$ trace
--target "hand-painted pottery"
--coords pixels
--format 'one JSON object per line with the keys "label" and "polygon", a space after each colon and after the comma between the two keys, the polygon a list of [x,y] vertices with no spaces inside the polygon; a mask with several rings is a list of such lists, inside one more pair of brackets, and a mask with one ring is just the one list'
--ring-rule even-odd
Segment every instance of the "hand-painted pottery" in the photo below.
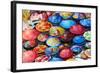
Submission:
{"label": "hand-painted pottery", "polygon": [[37,43],[36,42],[35,40],[32,40],[24,42],[23,46],[26,50],[30,50],[34,47],[35,47]]}
{"label": "hand-painted pottery", "polygon": [[39,56],[45,55],[44,51],[43,53],[38,53],[38,57]]}
{"label": "hand-painted pottery", "polygon": [[91,27],[91,20],[89,19],[82,19],[81,21],[80,19],[80,24],[84,26],[85,27]]}
{"label": "hand-painted pottery", "polygon": [[32,29],[33,28],[29,25],[28,21],[29,22],[28,20],[27,23],[23,22],[23,26],[22,29],[23,31],[28,29]]}
{"label": "hand-painted pottery", "polygon": [[45,54],[48,56],[54,55],[58,53],[59,49],[58,47],[49,47],[45,49]]}
{"label": "hand-painted pottery", "polygon": [[38,57],[35,59],[35,62],[48,62],[51,57],[45,56],[47,55],[43,55]]}
{"label": "hand-painted pottery", "polygon": [[49,32],[51,36],[59,36],[64,34],[65,30],[61,27],[57,26],[52,26],[54,27],[51,27]]}
{"label": "hand-painted pottery", "polygon": [[48,36],[47,34],[41,34],[43,33],[39,34],[38,39],[39,41],[44,42],[47,40]]}
{"label": "hand-painted pottery", "polygon": [[46,12],[44,12],[39,15],[39,16],[41,20],[48,20],[48,14],[47,16]]}
{"label": "hand-painted pottery", "polygon": [[84,59],[85,60],[89,58],[83,53],[85,52],[81,53],[81,59]]}
{"label": "hand-painted pottery", "polygon": [[60,26],[66,29],[68,29],[72,26],[76,24],[77,23],[73,20],[62,20],[60,24]]}
{"label": "hand-painted pottery", "polygon": [[89,48],[87,49],[91,48],[91,42],[86,42],[85,47],[85,48]]}
{"label": "hand-painted pottery", "polygon": [[59,57],[52,57],[50,60],[50,62],[61,61],[62,61],[64,60]]}
{"label": "hand-painted pottery", "polygon": [[91,13],[72,12],[56,11],[48,11],[26,10],[22,10],[22,30],[22,61],[23,63],[36,62],[47,62],[64,61],[79,61],[79,62],[84,60],[92,58],[91,57]]}
{"label": "hand-painted pottery", "polygon": [[46,51],[44,50],[48,47],[45,45],[39,45],[32,50],[38,53],[42,53]]}
{"label": "hand-painted pottery", "polygon": [[61,50],[65,48],[65,46],[66,45],[62,44],[60,45],[59,46],[59,50]]}
{"label": "hand-painted pottery", "polygon": [[85,18],[85,14],[83,13],[74,13],[72,17],[77,20],[84,19]]}
{"label": "hand-painted pottery", "polygon": [[59,54],[59,56],[63,59],[68,59],[73,57],[73,51],[72,53],[71,49],[67,48],[65,48],[61,50]]}
{"label": "hand-painted pottery", "polygon": [[84,51],[85,55],[89,58],[91,57],[91,49],[88,49]]}
{"label": "hand-painted pottery", "polygon": [[36,29],[41,32],[45,32],[49,31],[52,26],[52,24],[47,21],[41,21],[36,25]]}
{"label": "hand-painted pottery", "polygon": [[82,46],[74,45],[71,47],[72,52],[76,55],[82,52]]}
{"label": "hand-painted pottery", "polygon": [[25,30],[22,32],[23,36],[23,40],[35,40],[40,33],[40,32],[34,29],[28,29],[26,30]]}
{"label": "hand-painted pottery", "polygon": [[54,25],[57,25],[61,22],[62,18],[57,12],[56,14],[49,17],[48,20],[50,22]]}
{"label": "hand-painted pottery", "polygon": [[74,34],[79,35],[83,34],[85,32],[85,28],[82,26],[78,24],[76,25],[75,25],[70,28],[70,32]]}
{"label": "hand-painted pottery", "polygon": [[73,13],[71,12],[61,12],[60,15],[61,15],[63,19],[67,19],[72,17]]}
{"label": "hand-painted pottery", "polygon": [[22,57],[22,62],[25,63],[33,62],[37,57],[38,56],[36,52],[34,51],[28,50],[30,51],[24,51]]}
{"label": "hand-painted pottery", "polygon": [[65,42],[71,41],[75,35],[70,32],[65,32],[61,37],[60,35],[60,40],[64,41]]}
{"label": "hand-painted pottery", "polygon": [[86,60],[87,59],[91,58],[91,51],[92,50],[88,49],[86,50],[82,53],[81,54],[81,58]]}
{"label": "hand-painted pottery", "polygon": [[29,12],[31,13],[30,18],[31,21],[39,20],[40,19],[39,14],[39,13],[35,11],[31,12],[33,11]]}
{"label": "hand-painted pottery", "polygon": [[48,11],[47,12],[43,11],[40,12],[32,11],[31,12],[30,20],[32,21],[39,20],[48,20],[48,17],[52,15],[52,12]]}
{"label": "hand-painted pottery", "polygon": [[86,40],[91,41],[91,31],[86,31],[83,36],[84,36]]}
{"label": "hand-painted pottery", "polygon": [[64,43],[64,44],[59,45],[59,50],[61,50],[67,47],[71,47],[70,46],[68,43]]}
{"label": "hand-painted pottery", "polygon": [[56,37],[52,37],[52,36],[48,38],[46,42],[47,45],[50,46],[59,46],[61,44],[60,40]]}
{"label": "hand-painted pottery", "polygon": [[47,16],[49,17],[54,13],[52,11],[46,11]]}
{"label": "hand-painted pottery", "polygon": [[91,18],[91,13],[85,13],[86,18],[89,19]]}
{"label": "hand-painted pottery", "polygon": [[26,24],[29,19],[30,17],[30,11],[28,10],[23,10],[22,13],[22,19]]}
{"label": "hand-painted pottery", "polygon": [[83,36],[75,36],[73,39],[73,43],[78,44],[76,45],[81,44],[87,41],[85,39]]}
{"label": "hand-painted pottery", "polygon": [[31,21],[29,22],[29,26],[33,28],[32,29],[36,26],[37,23],[38,25],[39,21],[40,20],[34,20],[36,21]]}

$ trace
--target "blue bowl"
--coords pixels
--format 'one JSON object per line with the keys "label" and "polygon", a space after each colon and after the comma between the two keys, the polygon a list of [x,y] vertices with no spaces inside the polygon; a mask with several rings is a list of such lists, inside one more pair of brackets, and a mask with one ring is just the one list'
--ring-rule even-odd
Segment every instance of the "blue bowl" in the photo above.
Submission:
{"label": "blue bowl", "polygon": [[62,17],[57,13],[58,14],[53,15],[48,18],[48,21],[52,23],[53,25],[57,25],[62,21]]}
{"label": "blue bowl", "polygon": [[72,26],[76,24],[76,22],[72,20],[62,20],[60,24],[60,26],[66,29],[68,29]]}
{"label": "blue bowl", "polygon": [[74,45],[71,47],[71,49],[73,52],[73,53],[77,55],[78,54],[82,52],[82,46]]}
{"label": "blue bowl", "polygon": [[52,62],[57,61],[62,61],[64,60],[58,57],[53,57],[49,60]]}
{"label": "blue bowl", "polygon": [[56,55],[59,51],[59,48],[57,47],[48,47],[47,49],[46,47],[45,54],[48,56]]}
{"label": "blue bowl", "polygon": [[73,43],[77,44],[81,44],[87,41],[85,39],[83,36],[75,36],[73,39]]}
{"label": "blue bowl", "polygon": [[82,19],[81,21],[80,19],[80,24],[84,26],[85,27],[91,27],[91,20],[89,19]]}

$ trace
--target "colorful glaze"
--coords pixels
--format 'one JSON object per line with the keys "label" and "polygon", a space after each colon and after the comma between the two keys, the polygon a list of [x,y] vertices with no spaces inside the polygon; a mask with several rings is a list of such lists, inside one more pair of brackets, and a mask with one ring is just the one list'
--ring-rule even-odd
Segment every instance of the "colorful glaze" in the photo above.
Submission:
{"label": "colorful glaze", "polygon": [[71,47],[71,49],[75,55],[76,55],[82,52],[82,46],[74,45]]}
{"label": "colorful glaze", "polygon": [[50,60],[50,62],[61,61],[62,61],[64,60],[59,57],[52,57]]}
{"label": "colorful glaze", "polygon": [[39,20],[34,20],[36,21],[31,21],[29,22],[29,26],[33,28],[31,29],[35,28],[36,24],[40,23],[39,22]]}
{"label": "colorful glaze", "polygon": [[22,29],[23,31],[28,29],[32,29],[32,28],[29,24],[27,20],[27,23],[23,22],[23,28]]}
{"label": "colorful glaze", "polygon": [[78,24],[76,25],[75,25],[70,28],[70,32],[74,34],[79,35],[83,34],[85,32],[85,28],[82,26]]}
{"label": "colorful glaze", "polygon": [[73,43],[77,44],[81,44],[85,42],[86,41],[84,37],[82,36],[75,36],[73,39]]}
{"label": "colorful glaze", "polygon": [[48,62],[65,61],[79,61],[81,64],[81,61],[89,59],[91,59],[91,39],[91,13],[74,12],[56,11],[45,11],[29,10],[23,9],[22,12],[22,54],[23,52],[22,59],[22,63],[39,62]]}
{"label": "colorful glaze", "polygon": [[40,45],[36,46],[34,49],[33,47],[33,51],[37,52],[38,53],[44,53],[46,48],[48,47],[45,45]]}
{"label": "colorful glaze", "polygon": [[44,42],[48,39],[48,35],[46,34],[39,34],[38,39],[39,41]]}
{"label": "colorful glaze", "polygon": [[90,47],[91,49],[91,42],[87,42],[85,45],[85,47],[89,49]]}
{"label": "colorful glaze", "polygon": [[72,20],[62,20],[60,24],[60,26],[66,29],[68,29],[72,26],[76,24],[76,22]]}
{"label": "colorful glaze", "polygon": [[35,40],[32,40],[24,42],[23,46],[26,50],[30,50],[34,47],[36,46],[37,42]]}
{"label": "colorful glaze", "polygon": [[91,16],[91,13],[85,13],[86,18],[88,19],[89,18],[90,20]]}
{"label": "colorful glaze", "polygon": [[25,30],[22,32],[23,40],[35,40],[40,33],[40,32],[34,29],[29,29]]}
{"label": "colorful glaze", "polygon": [[71,41],[75,35],[70,32],[66,31],[68,32],[66,32],[61,36],[60,37],[61,40],[65,42]]}
{"label": "colorful glaze", "polygon": [[67,19],[72,17],[73,13],[71,12],[61,12],[60,15],[61,15],[63,19]]}
{"label": "colorful glaze", "polygon": [[46,47],[45,53],[47,56],[51,56],[57,54],[59,52],[59,48],[57,47],[48,47],[47,49]]}
{"label": "colorful glaze", "polygon": [[52,26],[54,27],[51,27],[49,32],[51,36],[60,36],[64,34],[65,30],[61,27],[57,26]]}
{"label": "colorful glaze", "polygon": [[91,41],[91,32],[90,31],[86,31],[83,36],[84,36],[86,40]]}
{"label": "colorful glaze", "polygon": [[81,21],[80,19],[80,24],[84,26],[85,27],[91,27],[91,20],[89,19],[82,19]]}
{"label": "colorful glaze", "polygon": [[37,57],[38,56],[36,52],[31,50],[27,51],[24,51],[22,57],[22,61],[23,63],[27,63],[35,61],[35,60]]}
{"label": "colorful glaze", "polygon": [[87,59],[91,58],[91,51],[92,50],[88,49],[86,50],[82,53],[81,54],[81,58],[86,60]]}
{"label": "colorful glaze", "polygon": [[49,31],[52,26],[52,24],[47,21],[41,21],[36,25],[36,29],[41,32],[45,32]]}
{"label": "colorful glaze", "polygon": [[85,18],[85,14],[83,13],[74,13],[72,17],[77,20],[80,20]]}
{"label": "colorful glaze", "polygon": [[60,40],[56,37],[49,37],[46,42],[47,45],[50,46],[59,46],[61,44]]}
{"label": "colorful glaze", "polygon": [[38,57],[35,59],[35,62],[48,62],[50,58],[51,57],[45,56],[47,55],[43,55]]}
{"label": "colorful glaze", "polygon": [[24,31],[23,31],[22,35],[23,33],[23,39],[26,40],[35,40],[40,33],[40,32],[34,29],[28,29]]}
{"label": "colorful glaze", "polygon": [[85,55],[89,58],[91,57],[91,51],[92,50],[88,49],[84,51]]}
{"label": "colorful glaze", "polygon": [[61,22],[62,18],[58,13],[57,13],[53,15],[48,18],[48,21],[52,23],[53,25],[57,25]]}
{"label": "colorful glaze", "polygon": [[46,20],[44,21],[48,20],[48,14],[47,16],[46,12],[44,12],[39,15],[39,16],[41,20]]}
{"label": "colorful glaze", "polygon": [[73,57],[73,53],[69,48],[65,48],[61,50],[59,54],[59,56],[63,59],[68,59]]}
{"label": "colorful glaze", "polygon": [[39,13],[35,11],[31,11],[30,14],[30,21],[40,20],[38,19],[40,19],[39,14]]}

